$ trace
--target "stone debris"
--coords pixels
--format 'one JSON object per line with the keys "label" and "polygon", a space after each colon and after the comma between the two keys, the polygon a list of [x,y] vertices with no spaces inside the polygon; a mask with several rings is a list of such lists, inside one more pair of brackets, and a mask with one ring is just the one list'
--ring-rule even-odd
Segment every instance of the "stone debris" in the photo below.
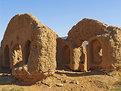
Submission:
{"label": "stone debris", "polygon": [[63,83],[67,83],[68,81],[67,80],[63,80]]}
{"label": "stone debris", "polygon": [[63,84],[59,83],[61,84],[56,84],[56,86],[61,87],[63,87]]}
{"label": "stone debris", "polygon": [[78,85],[80,83],[78,81],[74,81],[76,82],[74,83]]}
{"label": "stone debris", "polygon": [[68,83],[75,84],[79,84],[79,82],[77,81],[71,81]]}
{"label": "stone debris", "polygon": [[41,83],[49,87],[50,87],[50,84],[49,83],[45,83],[43,82]]}

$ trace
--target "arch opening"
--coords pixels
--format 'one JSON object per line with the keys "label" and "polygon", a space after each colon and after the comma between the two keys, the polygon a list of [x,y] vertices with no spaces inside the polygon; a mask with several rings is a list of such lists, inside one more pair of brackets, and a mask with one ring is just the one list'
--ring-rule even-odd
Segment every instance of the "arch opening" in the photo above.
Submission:
{"label": "arch opening", "polygon": [[97,40],[93,40],[91,43],[90,52],[92,53],[90,55],[92,56],[91,61],[93,64],[97,64],[97,65],[101,64],[102,61],[103,51],[100,41],[96,39]]}
{"label": "arch opening", "polygon": [[20,44],[16,44],[13,48],[12,60],[12,64],[14,67],[18,67],[23,64],[22,50],[21,45]]}
{"label": "arch opening", "polygon": [[88,41],[85,40],[82,44],[83,48],[82,55],[80,57],[80,61],[81,59],[80,64],[85,64],[85,60],[87,60],[85,56],[87,55],[87,51]]}
{"label": "arch opening", "polygon": [[30,52],[30,44],[32,43],[28,40],[25,45],[25,64],[29,63],[28,62],[28,60]]}
{"label": "arch opening", "polygon": [[4,63],[3,67],[8,68],[10,68],[10,61],[9,52],[9,48],[7,44],[4,49]]}
{"label": "arch opening", "polygon": [[88,46],[88,41],[84,41],[83,44],[83,45],[86,49],[87,44]]}
{"label": "arch opening", "polygon": [[63,55],[63,59],[62,63],[66,65],[70,64],[70,50],[69,45],[68,47],[67,45],[63,47],[62,51]]}

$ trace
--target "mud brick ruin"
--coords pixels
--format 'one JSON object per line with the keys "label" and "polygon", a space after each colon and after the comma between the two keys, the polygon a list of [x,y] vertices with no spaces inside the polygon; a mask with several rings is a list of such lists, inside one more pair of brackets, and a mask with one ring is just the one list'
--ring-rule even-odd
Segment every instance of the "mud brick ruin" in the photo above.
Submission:
{"label": "mud brick ruin", "polygon": [[47,26],[46,26],[39,22],[39,21],[36,17],[31,14],[25,13],[27,14],[18,14],[12,18],[8,25],[4,35],[4,37],[1,43],[0,52],[0,67],[3,69],[11,69],[11,72],[13,76],[17,78],[26,82],[31,83],[41,80],[49,76],[53,75],[56,69],[63,69],[68,68],[74,71],[79,71],[86,72],[86,71],[95,69],[102,70],[107,70],[111,71],[116,70],[121,70],[121,28],[116,27],[112,26],[108,26],[108,25],[93,19],[90,19],[86,18],[77,23],[76,25],[72,27],[68,34],[67,39],[63,39],[59,37],[56,33]]}

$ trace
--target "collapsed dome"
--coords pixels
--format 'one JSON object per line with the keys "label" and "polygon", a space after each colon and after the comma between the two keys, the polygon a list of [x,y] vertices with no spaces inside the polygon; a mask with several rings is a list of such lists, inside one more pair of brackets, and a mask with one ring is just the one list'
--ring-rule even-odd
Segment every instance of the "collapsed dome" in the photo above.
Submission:
{"label": "collapsed dome", "polygon": [[[121,47],[120,45],[121,41],[121,37],[120,39],[121,33],[121,29],[117,27],[112,26],[108,26],[108,25],[101,22],[93,19],[85,18],[74,26],[72,28],[69,32],[68,34],[67,41],[70,41],[72,45],[72,49],[73,51],[72,55],[78,55],[78,52],[74,51],[77,49],[80,50],[80,47],[84,45],[83,44],[86,40],[88,43],[88,45],[86,47],[82,47],[86,50],[88,50],[85,52],[81,51],[81,54],[85,54],[85,62],[87,62],[83,68],[86,68],[86,66],[88,70],[91,69],[97,69],[112,70],[116,70],[120,69],[121,65],[121,61],[120,63],[121,57],[121,51],[120,53]],[[79,67],[82,55],[79,56],[81,57],[73,57],[71,64],[71,69],[76,70],[80,70],[76,67]]]}

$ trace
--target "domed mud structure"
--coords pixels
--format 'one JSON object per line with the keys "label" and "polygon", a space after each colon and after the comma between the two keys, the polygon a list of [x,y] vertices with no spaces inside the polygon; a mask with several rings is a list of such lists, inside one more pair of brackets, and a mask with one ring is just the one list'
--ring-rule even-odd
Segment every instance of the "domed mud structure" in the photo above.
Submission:
{"label": "domed mud structure", "polygon": [[[121,33],[121,29],[117,27],[109,26],[106,24],[100,22],[96,20],[92,19],[84,18],[86,19],[84,19],[78,23],[69,31],[67,40],[65,40],[70,42],[72,47],[71,49],[73,50],[72,53],[73,56],[71,61],[70,62],[70,68],[74,70],[80,70],[84,71],[91,69],[95,69],[112,70],[117,70],[121,68]],[[89,43],[86,45],[85,46],[85,41]],[[85,50],[87,51],[82,51]],[[81,53],[78,52],[80,51]],[[77,56],[79,57],[74,57]],[[80,54],[82,55],[79,55]]]}
{"label": "domed mud structure", "polygon": [[74,71],[87,71],[93,69],[112,70],[120,70],[121,68],[121,29],[117,27],[109,26],[96,20],[86,18],[81,21],[74,26],[72,28],[69,32],[68,35],[67,39],[63,39],[59,37],[58,36],[57,34],[48,27],[39,22],[39,21],[36,17],[31,14],[26,13],[28,14],[19,14],[13,17],[9,23],[2,41],[0,51],[0,66],[4,69],[11,69],[12,71],[12,75],[21,80],[22,80],[28,84],[34,83],[39,80],[41,80],[49,76],[53,75],[56,69],[64,69],[69,68],[73,70]]}
{"label": "domed mud structure", "polygon": [[46,26],[42,25],[42,23],[40,23],[38,19],[31,14],[19,14],[15,16],[14,16],[9,23],[5,33],[4,37],[2,41],[2,57],[1,66],[5,68],[9,68],[12,69],[12,75],[19,79],[26,81],[28,81],[29,83],[33,82],[32,83],[47,77],[53,74],[54,74],[56,67],[56,41],[57,37],[58,37],[56,33]]}

